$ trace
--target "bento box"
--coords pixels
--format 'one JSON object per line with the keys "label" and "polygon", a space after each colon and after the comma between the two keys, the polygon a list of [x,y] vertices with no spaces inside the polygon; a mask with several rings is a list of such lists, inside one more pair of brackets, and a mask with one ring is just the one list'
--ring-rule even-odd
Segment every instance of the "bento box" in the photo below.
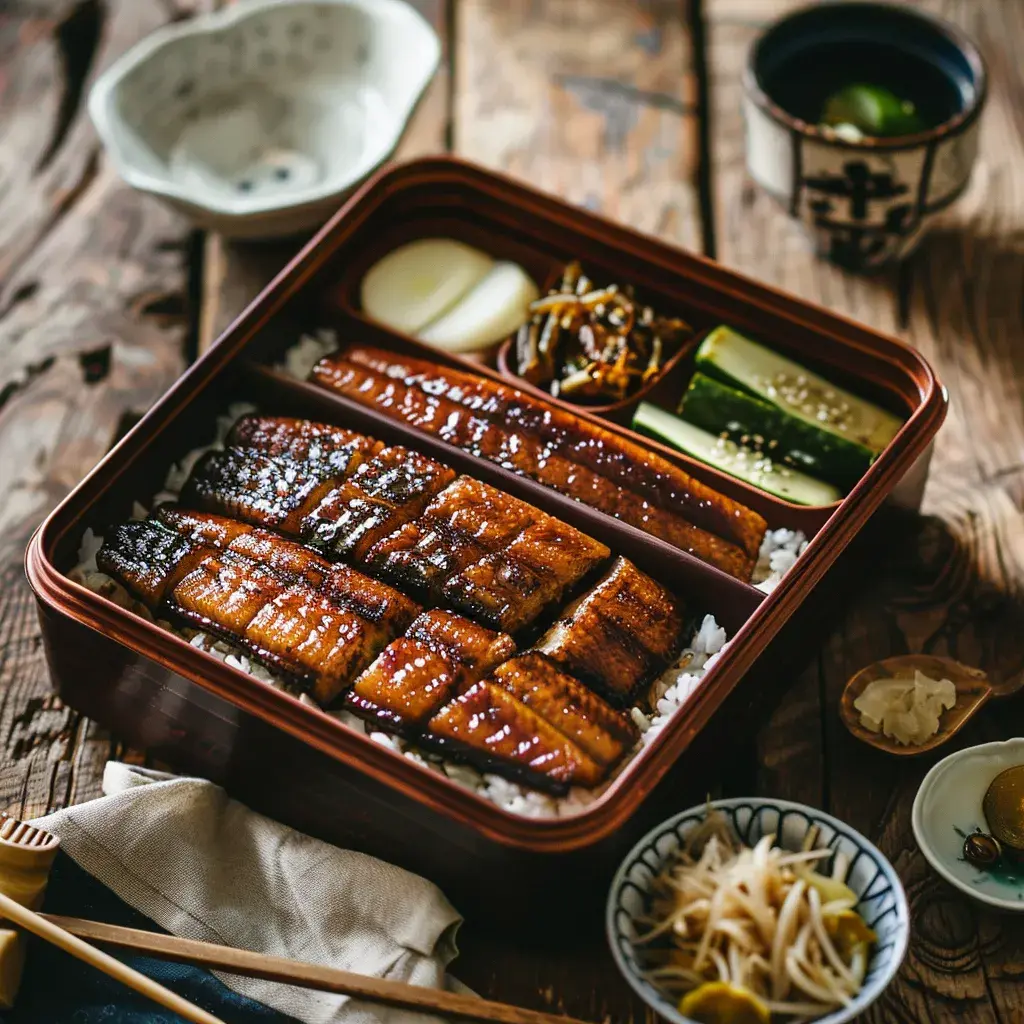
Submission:
{"label": "bento box", "polygon": [[[25,566],[38,601],[47,658],[56,689],[68,703],[184,770],[202,771],[258,807],[312,833],[382,856],[432,877],[454,893],[484,894],[528,915],[512,880],[561,886],[571,869],[581,892],[607,878],[617,857],[665,802],[716,777],[710,737],[739,731],[741,717],[769,692],[763,677],[779,684],[783,626],[793,632],[822,610],[823,578],[898,484],[924,456],[946,413],[946,394],[927,363],[909,346],[455,158],[430,158],[384,171],[363,187],[51,515],[31,540]],[[608,780],[591,793],[534,797],[495,782],[467,782],[462,771],[432,763],[375,729],[356,729],[310,700],[262,680],[247,663],[186,639],[85,585],[78,570],[89,535],[144,513],[167,487],[169,467],[186,476],[201,450],[223,440],[225,412],[237,418],[237,402],[269,415],[315,420],[413,450],[587,536],[681,599],[693,615],[686,694],[659,718],[652,707],[637,745]],[[603,446],[657,454],[735,507],[750,509],[773,533],[807,538],[767,587],[731,574],[658,537],[344,393],[319,386],[296,366],[326,328],[332,343],[367,345],[396,367],[425,358],[445,372],[471,374],[474,381],[509,384],[496,369],[434,349],[372,321],[359,308],[358,283],[375,260],[395,246],[428,235],[449,236],[521,265],[539,282],[576,257],[606,276],[629,280],[667,309],[684,312],[699,330],[723,321],[794,357],[906,419],[903,425],[841,502],[816,507],[792,505],[595,413],[554,399],[532,398],[547,420],[562,412]],[[670,368],[674,380],[687,374],[684,357]],[[700,762],[684,752],[704,748]],[[509,884],[495,887],[496,870]]]}

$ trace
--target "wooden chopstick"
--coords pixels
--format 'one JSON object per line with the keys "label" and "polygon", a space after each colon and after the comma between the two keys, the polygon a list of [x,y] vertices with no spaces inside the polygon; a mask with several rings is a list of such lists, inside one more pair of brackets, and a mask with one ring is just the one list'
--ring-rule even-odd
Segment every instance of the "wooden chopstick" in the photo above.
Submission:
{"label": "wooden chopstick", "polygon": [[87,943],[49,917],[33,912],[0,892],[0,916],[12,922],[81,960],[195,1024],[225,1024],[222,1020],[209,1013],[148,977],[136,971],[117,959]]}
{"label": "wooden chopstick", "polygon": [[580,1020],[566,1016],[530,1010],[479,998],[390,980],[374,978],[352,972],[204,942],[70,917],[40,915],[69,933],[91,941],[126,949],[132,949],[160,959],[168,959],[226,972],[351,996],[380,1004],[414,1010],[429,1011],[460,1019],[501,1024],[586,1024]]}

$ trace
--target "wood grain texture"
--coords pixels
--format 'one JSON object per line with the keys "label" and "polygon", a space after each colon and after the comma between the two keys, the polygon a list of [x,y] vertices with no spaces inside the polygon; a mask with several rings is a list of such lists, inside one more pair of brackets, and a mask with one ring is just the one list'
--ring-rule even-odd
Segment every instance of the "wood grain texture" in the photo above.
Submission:
{"label": "wood grain texture", "polygon": [[[416,0],[453,51],[417,111],[399,156],[450,149],[682,245],[696,247],[711,229],[723,262],[911,341],[934,363],[952,396],[951,416],[939,437],[924,512],[895,527],[870,587],[852,597],[844,622],[830,634],[759,736],[754,766],[746,748],[730,752],[729,792],[745,788],[827,807],[877,840],[901,872],[914,908],[913,946],[898,981],[865,1019],[874,1022],[1017,1022],[1024,962],[1024,927],[981,911],[939,882],[915,848],[908,819],[916,786],[934,758],[895,762],[854,742],[837,718],[838,695],[848,676],[867,661],[910,650],[932,651],[985,667],[996,680],[1024,673],[1024,357],[1021,302],[1024,139],[1023,5],[1016,0],[922,0],[922,4],[963,24],[981,41],[994,80],[974,185],[903,272],[857,279],[814,259],[795,225],[745,178],[738,73],[758,26],[804,0],[703,0],[711,105],[711,223],[701,225],[695,175],[699,159],[690,34],[681,0]],[[107,757],[139,758],[51,698],[32,605],[22,576],[21,552],[33,526],[183,367],[185,339],[193,329],[207,346],[291,255],[297,244],[237,245],[206,238],[200,323],[188,323],[189,225],[120,185],[106,165],[80,105],[87,84],[107,61],[148,30],[210,0],[23,0],[0,8],[0,494],[0,744],[0,804],[22,817],[96,796]],[[566,944],[549,935],[528,944],[489,929],[484,908],[468,907],[457,974],[484,995],[599,1021],[651,1020],[617,977],[598,927]],[[957,741],[963,745],[1022,733],[1024,702],[1012,698],[986,710]]]}
{"label": "wood grain texture", "polygon": [[[140,197],[118,181],[104,159],[80,101],[89,82],[117,55],[167,20],[194,8],[155,0],[20,4],[0,15],[2,130],[7,133],[0,146],[0,490],[0,732],[7,755],[0,766],[0,803],[21,818],[97,794],[103,762],[120,751],[110,738],[53,698],[39,640],[34,604],[22,571],[23,551],[32,531],[48,511],[103,455],[129,418],[141,414],[183,369],[187,225],[154,201]],[[45,149],[34,152],[28,140],[46,135]]]}
{"label": "wood grain texture", "polygon": [[[744,166],[739,73],[746,50],[762,24],[796,3],[752,0],[708,0],[706,6],[712,89],[714,191],[718,256],[723,262],[911,342],[930,360],[950,392],[950,415],[937,441],[922,517],[903,524],[879,556],[878,575],[852,603],[841,627],[825,640],[815,664],[801,676],[760,737],[759,789],[820,804],[872,837],[896,864],[910,895],[914,919],[911,950],[900,977],[866,1019],[879,1022],[961,1019],[982,1022],[1020,1020],[1019,993],[1012,982],[1024,973],[1023,932],[1017,921],[984,912],[938,880],[915,847],[910,824],[911,804],[925,770],[950,749],[919,759],[893,760],[856,742],[838,721],[837,700],[849,675],[870,661],[909,650],[945,654],[986,670],[997,680],[1013,679],[1024,670],[1024,349],[1019,284],[1024,274],[1020,237],[1024,221],[1024,126],[1020,114],[1024,83],[1017,56],[1024,33],[1024,6],[1001,0],[922,0],[919,6],[954,20],[978,39],[993,77],[974,183],[963,200],[946,215],[905,269],[860,279],[813,258],[797,226],[747,179]],[[956,747],[1022,733],[1023,703],[1012,698],[986,708],[954,743]]]}
{"label": "wood grain texture", "polygon": [[[200,354],[206,351],[258,293],[295,254],[306,237],[257,243],[234,242],[212,231],[205,238],[200,308],[198,319],[198,350]],[[420,101],[392,159],[399,162],[447,150],[450,131],[450,112],[451,64],[448,46],[451,0],[408,0],[431,25],[442,41],[443,55],[439,68]]]}
{"label": "wood grain texture", "polygon": [[673,0],[631,4],[613,0],[461,0],[457,6],[453,149],[456,153],[630,225],[690,248],[699,246],[700,224],[695,185],[697,153],[694,84],[684,3]]}

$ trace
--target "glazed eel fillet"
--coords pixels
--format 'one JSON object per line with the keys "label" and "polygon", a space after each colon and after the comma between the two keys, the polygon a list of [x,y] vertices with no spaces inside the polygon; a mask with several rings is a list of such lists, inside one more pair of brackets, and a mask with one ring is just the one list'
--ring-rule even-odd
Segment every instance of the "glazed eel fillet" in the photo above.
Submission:
{"label": "glazed eel fillet", "polygon": [[372,546],[365,561],[370,570],[430,604],[444,605],[494,629],[514,634],[533,623],[544,611],[560,599],[611,554],[609,549],[576,529],[511,496],[481,482],[461,476],[438,494],[418,517]]}
{"label": "glazed eel fillet", "polygon": [[597,785],[634,744],[638,735],[634,724],[541,654],[532,651],[514,658],[515,646],[509,635],[491,631],[449,611],[435,610],[422,613],[401,638],[394,640],[358,678],[344,699],[347,708],[388,730],[400,732],[425,747],[514,779],[557,792],[571,785]]}
{"label": "glazed eel fillet", "polygon": [[514,654],[517,647],[511,637],[485,628],[451,612],[436,609],[424,612],[416,618],[403,636],[393,641],[360,676],[345,697],[345,707],[357,714],[375,721],[388,730],[411,734],[419,732],[428,719],[450,699]]}
{"label": "glazed eel fillet", "polygon": [[632,701],[643,684],[647,683],[678,654],[683,642],[683,611],[681,602],[654,580],[639,570],[625,558],[618,557],[600,581],[566,609],[537,644],[537,649],[548,656],[565,671],[580,679],[617,707],[625,707]]}
{"label": "glazed eel fillet", "polygon": [[433,496],[456,476],[448,467],[400,446],[388,447],[364,435],[329,425],[282,417],[251,416],[240,419],[227,437],[225,449],[210,451],[197,462],[182,492],[183,504],[296,536],[338,558],[360,560],[373,543],[418,514]]}
{"label": "glazed eel fillet", "polygon": [[632,721],[561,670],[543,654],[528,651],[499,665],[490,676],[475,682],[443,707],[427,722],[421,744],[534,785],[558,791],[570,785],[589,787],[599,784],[635,743],[639,733]]}
{"label": "glazed eel fillet", "polygon": [[428,603],[453,608],[490,627],[508,632],[520,632],[610,556],[609,549],[572,527],[488,485],[456,474],[440,463],[399,446],[387,447],[351,431],[306,421],[272,417],[245,417],[230,431],[225,449],[208,452],[197,462],[182,492],[182,504],[286,533],[334,557],[359,564]]}
{"label": "glazed eel fillet", "polygon": [[308,549],[266,531],[220,518],[171,507],[160,508],[154,520],[125,522],[108,533],[96,561],[101,570],[117,579],[154,612],[163,612],[233,642],[325,705],[338,696],[391,640],[402,633],[419,611],[419,606],[395,590],[344,565],[331,565]]}
{"label": "glazed eel fillet", "polygon": [[407,423],[615,517],[696,556],[742,580],[749,581],[767,525],[761,516],[688,475],[680,467],[616,434],[491,379],[365,346],[352,346],[324,358],[311,373],[312,382]]}

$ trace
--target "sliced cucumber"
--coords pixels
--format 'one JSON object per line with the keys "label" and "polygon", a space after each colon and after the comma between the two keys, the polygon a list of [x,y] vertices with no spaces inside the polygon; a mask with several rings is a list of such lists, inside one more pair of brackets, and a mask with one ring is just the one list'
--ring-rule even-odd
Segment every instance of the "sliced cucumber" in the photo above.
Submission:
{"label": "sliced cucumber", "polygon": [[720,326],[710,333],[697,349],[696,364],[706,374],[767,401],[821,431],[867,448],[874,456],[883,450],[904,423],[900,418],[838,387],[797,363],[782,356],[724,326]]}
{"label": "sliced cucumber", "polygon": [[823,430],[766,401],[697,372],[683,397],[679,411],[684,419],[716,435],[724,433],[739,444],[761,447],[774,458],[817,478],[847,489],[857,482],[869,466],[874,456],[871,449]]}
{"label": "sliced cucumber", "polygon": [[762,452],[708,432],[650,403],[642,402],[634,413],[633,427],[641,432],[661,439],[696,459],[784,500],[803,505],[827,505],[839,501],[842,495],[839,489],[790,467],[774,462]]}
{"label": "sliced cucumber", "polygon": [[821,117],[821,122],[828,126],[852,125],[863,134],[878,137],[893,137],[917,133],[923,130],[925,126],[911,101],[899,97],[886,87],[872,84],[852,84],[833,94],[827,99]]}

